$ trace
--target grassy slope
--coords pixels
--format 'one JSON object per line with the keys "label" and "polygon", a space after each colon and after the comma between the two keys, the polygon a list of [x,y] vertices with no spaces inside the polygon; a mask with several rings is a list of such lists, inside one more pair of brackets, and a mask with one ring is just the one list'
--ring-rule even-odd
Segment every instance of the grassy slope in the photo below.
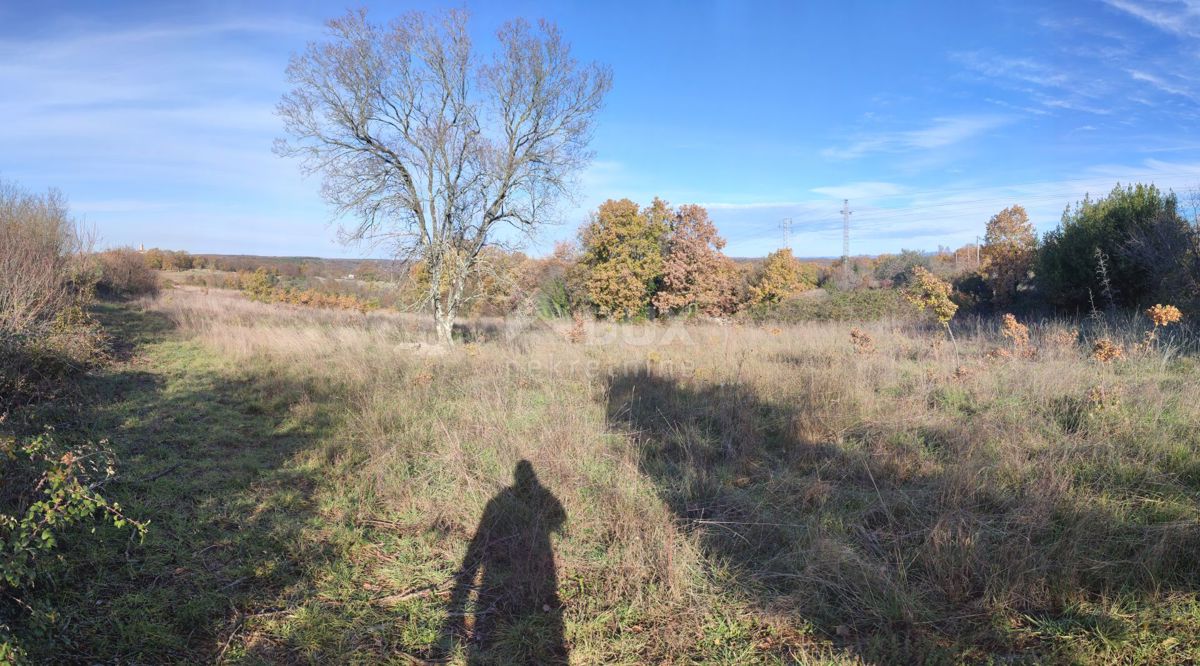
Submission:
{"label": "grassy slope", "polygon": [[[163,316],[123,306],[106,306],[98,313],[114,336],[126,342],[127,357],[90,380],[84,391],[102,397],[79,409],[48,411],[43,417],[78,436],[109,437],[121,461],[120,478],[106,492],[152,526],[144,543],[129,540],[127,533],[101,527],[99,540],[80,534],[78,540],[64,539],[61,566],[29,597],[37,611],[14,628],[37,661],[109,662],[283,661],[410,660],[436,656],[447,591],[468,536],[462,526],[423,530],[424,519],[376,507],[357,479],[343,477],[360,463],[338,430],[352,396],[320,376],[300,376],[269,363],[239,364],[177,334]],[[577,660],[636,662],[669,658],[642,629],[647,605],[669,613],[668,607],[644,600],[613,605],[589,603],[585,580],[561,579],[564,601],[578,606],[566,629]],[[711,635],[683,637],[709,658],[741,662],[782,630],[730,610],[708,608],[695,616]],[[503,414],[516,434],[544,419],[547,400],[540,387],[525,386],[522,397],[529,411]],[[523,631],[504,635],[489,655],[497,664],[519,659],[538,638]],[[430,484],[429,492],[450,496],[462,491],[460,479],[445,478]],[[607,552],[577,553],[597,571],[614,565]],[[474,407],[446,399],[443,414]]]}
{"label": "grassy slope", "polygon": [[[315,335],[297,320],[296,350],[274,355],[261,351],[288,345],[288,328],[243,329],[235,312],[205,335],[183,337],[156,313],[109,307],[105,322],[133,345],[129,358],[97,377],[93,388],[106,396],[79,413],[47,416],[111,439],[122,460],[122,479],[108,493],[152,524],[145,545],[112,531],[63,550],[64,564],[35,595],[40,612],[19,629],[34,655],[49,661],[400,661],[439,656],[449,586],[482,510],[520,457],[529,459],[566,508],[567,529],[553,537],[567,641],[577,662],[776,662],[814,660],[1188,663],[1200,657],[1200,606],[1194,589],[1196,502],[1196,407],[1179,397],[1195,386],[1193,363],[1094,370],[1070,358],[1048,357],[1049,375],[1036,377],[1032,365],[971,366],[966,377],[947,380],[920,341],[896,340],[874,357],[841,357],[844,339],[793,344],[759,331],[740,331],[734,348],[611,349],[605,345],[494,353],[471,346],[447,360],[388,356],[333,326]],[[503,623],[485,657],[504,664],[536,651],[542,627]],[[1097,381],[1122,388],[1115,406],[1089,408],[1080,389]],[[602,371],[578,373],[582,362]]]}

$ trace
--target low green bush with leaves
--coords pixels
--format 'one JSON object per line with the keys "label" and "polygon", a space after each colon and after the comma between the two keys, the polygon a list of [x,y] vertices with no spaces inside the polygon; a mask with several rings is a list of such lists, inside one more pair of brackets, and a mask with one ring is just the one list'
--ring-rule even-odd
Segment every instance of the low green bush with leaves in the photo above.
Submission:
{"label": "low green bush with leaves", "polygon": [[877,289],[879,290],[823,291],[808,292],[776,303],[762,303],[745,309],[744,315],[757,322],[768,322],[791,323],[805,321],[874,321],[894,318],[901,319],[914,317],[897,289]]}
{"label": "low green bush with leaves", "polygon": [[[30,608],[19,596],[35,582],[44,562],[65,534],[89,524],[95,533],[95,519],[103,518],[119,528],[130,526],[143,537],[148,525],[127,517],[120,505],[105,498],[99,491],[105,483],[115,477],[115,460],[104,442],[66,447],[50,431],[36,436],[0,438],[0,587],[7,599],[16,602],[16,608]],[[3,612],[0,612],[0,663],[19,663],[25,656],[20,644],[9,632]]]}
{"label": "low green bush with leaves", "polygon": [[131,526],[143,534],[147,525],[126,517],[119,505],[104,498],[98,490],[116,475],[115,461],[104,442],[71,447],[62,445],[50,431],[33,437],[13,437],[0,441],[0,455],[4,460],[0,473],[0,585],[10,588],[19,588],[33,581],[40,557],[54,548],[60,535],[73,526],[99,516],[108,519],[117,527]]}

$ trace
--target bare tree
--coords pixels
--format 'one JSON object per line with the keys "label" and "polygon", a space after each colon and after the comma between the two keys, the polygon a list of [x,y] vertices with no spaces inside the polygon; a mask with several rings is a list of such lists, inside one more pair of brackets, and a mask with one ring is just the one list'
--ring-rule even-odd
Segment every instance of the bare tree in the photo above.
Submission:
{"label": "bare tree", "polygon": [[611,71],[597,64],[579,65],[554,25],[543,21],[535,28],[522,19],[509,22],[497,32],[499,44],[487,60],[474,54],[467,30],[467,13],[457,10],[435,17],[413,12],[386,26],[373,24],[362,9],[328,22],[329,39],[292,58],[287,73],[294,88],[277,107],[292,141],[277,141],[277,153],[301,158],[305,172],[323,175],[323,195],[341,215],[352,215],[357,223],[343,232],[345,240],[386,243],[399,259],[422,262],[430,281],[422,303],[432,305],[439,341],[448,344],[468,275],[476,268],[482,248],[497,242],[502,224],[527,234],[551,218],[555,202],[570,191],[573,176],[592,159],[588,148],[594,117],[611,85]]}
{"label": "bare tree", "polygon": [[54,189],[44,195],[34,195],[19,188],[14,184],[0,181],[0,337],[12,334],[33,334],[37,327],[46,325],[77,299],[80,293],[90,290],[90,285],[80,285],[87,277],[82,265],[90,253],[93,238],[70,217],[65,197]]}
{"label": "bare tree", "polygon": [[1186,220],[1195,228],[1200,229],[1200,185],[1197,186],[1187,191],[1183,198],[1184,209],[1190,214],[1190,218]]}

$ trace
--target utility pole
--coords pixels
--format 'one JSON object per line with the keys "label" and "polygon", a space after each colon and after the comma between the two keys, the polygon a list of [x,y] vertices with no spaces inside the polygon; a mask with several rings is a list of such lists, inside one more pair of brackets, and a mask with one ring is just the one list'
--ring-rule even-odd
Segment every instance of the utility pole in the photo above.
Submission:
{"label": "utility pole", "polygon": [[779,226],[782,231],[783,245],[784,248],[791,249],[790,240],[791,229],[793,221],[792,218],[785,218],[779,221]]}
{"label": "utility pole", "polygon": [[976,268],[979,268],[981,265],[981,239],[977,234],[976,239]]}
{"label": "utility pole", "polygon": [[846,278],[849,278],[850,267],[849,263],[850,247],[850,226],[849,222],[851,211],[848,206],[848,199],[844,199],[843,209],[841,211],[843,219],[843,251],[842,255],[843,263],[843,271]]}

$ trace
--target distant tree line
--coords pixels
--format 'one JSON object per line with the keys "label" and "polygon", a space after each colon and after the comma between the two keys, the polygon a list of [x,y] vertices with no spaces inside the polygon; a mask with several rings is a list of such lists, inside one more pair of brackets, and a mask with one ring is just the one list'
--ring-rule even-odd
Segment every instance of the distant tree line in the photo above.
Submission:
{"label": "distant tree line", "polygon": [[[560,242],[548,256],[539,258],[497,247],[484,248],[461,290],[464,315],[502,316],[517,312],[562,318],[578,313],[620,321],[675,316],[850,319],[895,316],[904,311],[899,294],[919,268],[953,285],[952,298],[964,313],[1040,309],[1074,313],[1100,309],[1144,307],[1159,302],[1200,306],[1200,236],[1195,219],[1200,203],[1147,185],[1118,186],[1106,198],[1084,200],[1066,209],[1059,225],[1040,239],[1024,207],[1014,204],[987,220],[983,244],[928,252],[903,250],[895,254],[832,260],[799,260],[786,248],[759,259],[734,259],[724,255],[725,242],[704,207],[692,204],[673,206],[657,198],[644,207],[627,199],[606,201],[591,213],[575,242]],[[265,272],[282,300],[304,304],[352,303],[354,307],[420,308],[426,303],[434,281],[425,261],[337,260],[204,255],[148,249],[143,255],[149,267],[167,270],[206,269],[242,274],[232,281],[216,275],[210,286],[261,284],[262,276],[250,279],[255,271]],[[318,297],[318,293],[347,297],[339,300]]]}

